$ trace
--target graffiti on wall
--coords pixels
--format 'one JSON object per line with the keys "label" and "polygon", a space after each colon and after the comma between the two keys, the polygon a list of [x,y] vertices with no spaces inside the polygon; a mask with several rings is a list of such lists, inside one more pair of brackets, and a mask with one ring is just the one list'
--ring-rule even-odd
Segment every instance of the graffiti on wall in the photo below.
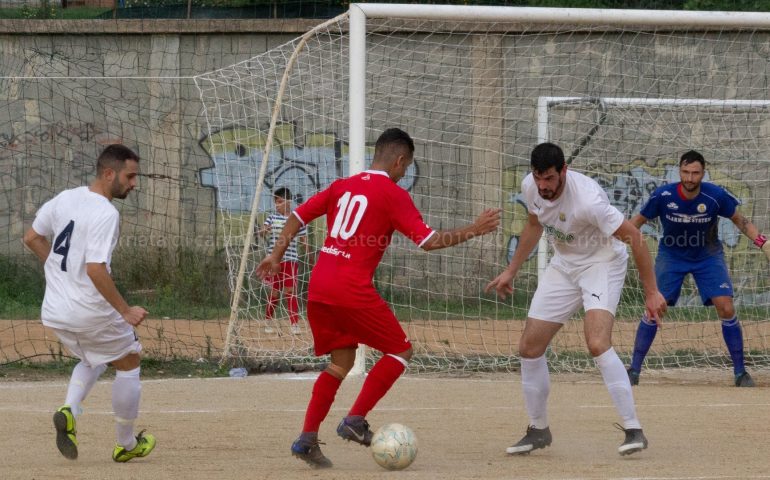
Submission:
{"label": "graffiti on wall", "polygon": [[[282,123],[276,127],[273,146],[267,160],[267,170],[258,203],[258,211],[263,212],[271,211],[273,207],[272,192],[282,187],[288,188],[298,203],[327,187],[336,179],[345,177],[349,175],[348,146],[335,132],[310,132],[298,133],[296,125],[292,123]],[[251,210],[267,138],[265,133],[252,129],[233,127],[215,132],[201,139],[199,143],[214,165],[200,170],[200,181],[202,185],[216,189],[218,209],[229,214],[248,214]],[[410,191],[418,176],[418,167],[415,161],[398,184]],[[366,147],[365,164],[369,164],[373,155],[373,146]]]}

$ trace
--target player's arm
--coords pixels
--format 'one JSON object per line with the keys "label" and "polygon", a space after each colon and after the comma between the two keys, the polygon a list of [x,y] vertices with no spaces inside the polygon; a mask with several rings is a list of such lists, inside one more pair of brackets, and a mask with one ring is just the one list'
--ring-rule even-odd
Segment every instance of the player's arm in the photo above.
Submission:
{"label": "player's arm", "polygon": [[757,227],[741,213],[736,211],[730,219],[742,233],[748,237],[753,243],[763,251],[770,261],[770,242],[768,242],[766,237],[760,233]]}
{"label": "player's arm", "polygon": [[641,214],[637,214],[630,219],[630,223],[634,225],[637,229],[639,229],[649,220]]}
{"label": "player's arm", "polygon": [[633,257],[638,270],[645,294],[645,302],[648,318],[659,323],[667,308],[665,299],[658,289],[654,271],[652,258],[642,235],[638,228],[628,220],[624,220],[618,228],[612,235],[627,244],[631,247]]}
{"label": "player's arm", "polygon": [[39,258],[43,262],[45,262],[51,250],[51,244],[45,236],[38,234],[31,226],[25,233],[23,237],[23,244]]}
{"label": "player's arm", "polygon": [[256,268],[256,272],[262,279],[279,273],[280,263],[291,242],[301,229],[303,225],[294,212],[288,218],[282,230],[277,238],[273,249],[260,263]]}
{"label": "player's arm", "polygon": [[120,313],[126,322],[134,326],[138,325],[144,320],[148,313],[144,308],[137,306],[129,306],[118,290],[109,272],[105,263],[86,263],[86,272],[97,290],[113,308]]}
{"label": "player's arm", "polygon": [[437,231],[426,240],[421,246],[423,250],[428,251],[450,247],[467,241],[473,238],[496,230],[500,222],[500,215],[501,209],[487,209],[481,213],[473,223],[467,226],[451,230]]}
{"label": "player's arm", "polygon": [[503,299],[508,295],[513,293],[512,281],[518,272],[522,264],[526,261],[530,254],[538,243],[543,231],[543,227],[539,222],[536,215],[529,214],[527,221],[520,236],[518,245],[510,262],[506,269],[486,285],[485,292],[487,293],[494,289],[499,297]]}

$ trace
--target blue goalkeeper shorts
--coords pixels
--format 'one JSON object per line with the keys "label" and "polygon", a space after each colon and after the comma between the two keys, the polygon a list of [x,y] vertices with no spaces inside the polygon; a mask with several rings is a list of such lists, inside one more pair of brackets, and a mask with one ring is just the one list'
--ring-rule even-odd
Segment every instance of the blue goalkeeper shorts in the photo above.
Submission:
{"label": "blue goalkeeper shorts", "polygon": [[656,260],[655,271],[659,290],[666,299],[669,306],[674,306],[679,298],[684,278],[688,273],[692,274],[704,305],[712,305],[711,298],[721,296],[733,296],[733,287],[723,255],[707,257],[699,261],[685,261],[666,254],[659,254]]}

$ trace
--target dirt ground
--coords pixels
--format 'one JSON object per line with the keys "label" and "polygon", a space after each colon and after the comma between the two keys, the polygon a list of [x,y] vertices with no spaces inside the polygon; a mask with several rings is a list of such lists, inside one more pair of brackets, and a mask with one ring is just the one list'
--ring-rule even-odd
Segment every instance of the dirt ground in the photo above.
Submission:
{"label": "dirt ground", "polygon": [[[317,480],[401,479],[759,479],[770,478],[770,444],[767,440],[770,404],[767,386],[750,389],[731,388],[729,371],[679,370],[672,372],[650,372],[634,390],[641,420],[650,442],[649,449],[629,457],[620,457],[616,450],[624,435],[611,426],[618,418],[598,374],[554,375],[550,403],[550,421],[555,443],[528,456],[507,456],[503,451],[523,434],[527,423],[521,395],[520,378],[515,374],[478,375],[467,378],[449,378],[426,375],[403,377],[368,417],[374,427],[394,420],[411,426],[419,438],[419,454],[414,464],[402,472],[386,472],[376,465],[365,448],[344,442],[335,435],[334,426],[350,406],[363,380],[352,376],[343,385],[332,410],[320,433],[324,452],[334,461],[334,468],[317,472],[289,455],[289,446],[301,427],[303,414],[312,386],[313,374],[260,375],[241,378],[156,380],[144,381],[139,426],[158,436],[157,448],[149,457],[118,465],[109,458],[114,441],[110,399],[111,373],[95,386],[78,424],[80,459],[68,462],[56,450],[51,415],[65,396],[66,380],[38,382],[0,381],[0,410],[3,414],[4,435],[0,435],[0,479],[310,479]],[[770,386],[770,375],[765,371],[755,375],[758,384]]]}

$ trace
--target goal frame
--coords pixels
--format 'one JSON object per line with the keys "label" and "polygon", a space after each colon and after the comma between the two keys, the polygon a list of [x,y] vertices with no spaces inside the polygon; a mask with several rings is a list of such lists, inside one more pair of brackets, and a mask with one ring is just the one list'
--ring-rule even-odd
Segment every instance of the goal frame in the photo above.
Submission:
{"label": "goal frame", "polygon": [[[366,139],[367,20],[395,18],[406,20],[469,21],[528,26],[549,24],[579,26],[652,28],[657,30],[668,28],[679,31],[699,31],[747,28],[770,30],[770,13],[742,12],[659,11],[641,10],[575,9],[532,7],[516,7],[353,3],[347,12],[322,23],[302,36],[294,54],[288,63],[274,107],[263,158],[268,158],[272,147],[272,137],[281,103],[281,94],[297,53],[304,48],[305,40],[330,24],[346,19],[348,23],[349,44],[348,125],[348,147],[349,175],[360,173],[365,167]],[[247,254],[247,245],[244,245],[231,306],[231,316],[227,331],[223,361],[229,357],[236,323]],[[537,137],[540,142],[548,140],[548,108],[560,102],[597,100],[584,97],[539,97],[538,102],[537,123]],[[698,104],[715,106],[715,101],[698,99],[659,99],[603,98],[604,102],[664,104],[663,100],[671,104],[689,105]],[[253,230],[258,200],[265,175],[265,163],[260,170],[248,231]],[[727,106],[768,107],[770,100],[746,100],[728,101],[718,100]],[[365,370],[365,349],[359,348],[352,374],[362,374]],[[538,273],[543,271],[547,258],[542,239],[538,253]]]}
{"label": "goal frame", "polygon": [[[523,23],[528,24],[556,24],[620,26],[627,25],[700,29],[734,27],[770,28],[770,14],[742,12],[666,11],[593,9],[574,9],[539,7],[513,7],[355,3],[349,7],[350,36],[349,41],[349,147],[350,175],[364,170],[366,110],[366,20],[373,18],[389,18],[450,20]],[[548,141],[548,108],[556,102],[582,101],[587,99],[580,97],[540,97],[538,103],[538,142]],[[606,98],[601,101],[619,104],[666,104],[687,106],[692,105],[714,105],[713,101],[693,99],[638,99]],[[365,373],[365,347],[359,346],[353,368],[350,373],[359,375]],[[544,272],[547,261],[546,239],[541,238],[538,248],[538,276]],[[770,105],[770,101],[758,101],[746,100],[729,103],[746,107]]]}

